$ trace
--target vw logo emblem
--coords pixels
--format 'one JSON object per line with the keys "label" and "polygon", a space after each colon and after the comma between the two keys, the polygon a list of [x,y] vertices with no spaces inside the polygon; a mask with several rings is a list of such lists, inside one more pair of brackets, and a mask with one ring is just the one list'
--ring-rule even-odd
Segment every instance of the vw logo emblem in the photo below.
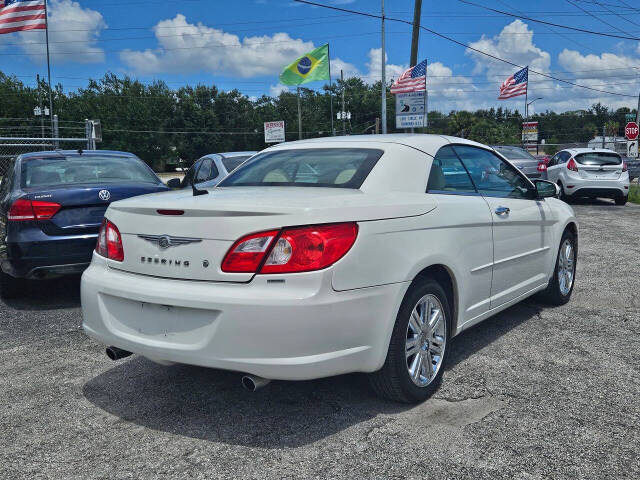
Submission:
{"label": "vw logo emblem", "polygon": [[169,237],[170,236],[165,235],[161,236],[158,240],[158,245],[161,249],[165,249],[171,246],[171,241]]}
{"label": "vw logo emblem", "polygon": [[98,194],[99,198],[104,201],[108,201],[110,198],[110,192],[107,190],[103,190],[100,190]]}

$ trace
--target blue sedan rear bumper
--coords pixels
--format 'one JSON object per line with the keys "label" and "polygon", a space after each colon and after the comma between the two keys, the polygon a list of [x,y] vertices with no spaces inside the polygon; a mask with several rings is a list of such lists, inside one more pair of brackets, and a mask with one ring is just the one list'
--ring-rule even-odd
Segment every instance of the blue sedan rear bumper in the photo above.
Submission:
{"label": "blue sedan rear bumper", "polygon": [[5,250],[0,257],[2,262],[2,271],[16,278],[27,278],[40,279],[69,274],[80,273],[88,266],[96,243],[97,233],[68,236],[48,236],[39,231],[19,232],[14,238],[9,237],[4,245]]}

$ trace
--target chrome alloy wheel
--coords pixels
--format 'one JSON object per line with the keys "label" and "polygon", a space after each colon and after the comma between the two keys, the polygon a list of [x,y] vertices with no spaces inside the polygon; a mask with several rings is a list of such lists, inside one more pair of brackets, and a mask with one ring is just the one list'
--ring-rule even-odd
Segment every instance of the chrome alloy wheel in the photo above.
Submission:
{"label": "chrome alloy wheel", "polygon": [[575,273],[575,250],[570,239],[565,239],[560,249],[558,260],[558,265],[557,269],[559,288],[562,295],[564,296],[568,295],[571,290],[573,284]]}
{"label": "chrome alloy wheel", "polygon": [[420,387],[425,387],[435,378],[442,364],[446,343],[446,325],[444,308],[438,298],[432,294],[427,294],[419,300],[413,309],[407,326],[405,351],[407,370],[414,384]]}

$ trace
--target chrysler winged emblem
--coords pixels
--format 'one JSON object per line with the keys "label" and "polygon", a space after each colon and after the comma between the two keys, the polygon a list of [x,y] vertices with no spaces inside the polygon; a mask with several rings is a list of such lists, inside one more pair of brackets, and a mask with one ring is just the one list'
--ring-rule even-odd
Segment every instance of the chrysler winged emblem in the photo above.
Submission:
{"label": "chrysler winged emblem", "polygon": [[166,249],[170,247],[188,244],[201,242],[202,240],[197,238],[181,237],[174,237],[167,235],[138,235],[138,237],[157,245],[161,249]]}

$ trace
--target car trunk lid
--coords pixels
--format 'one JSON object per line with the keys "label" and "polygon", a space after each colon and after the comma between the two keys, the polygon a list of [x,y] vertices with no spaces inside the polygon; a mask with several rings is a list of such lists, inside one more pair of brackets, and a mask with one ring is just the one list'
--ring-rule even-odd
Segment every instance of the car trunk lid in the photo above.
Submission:
{"label": "car trunk lid", "polygon": [[[222,259],[235,241],[250,233],[278,229],[288,226],[383,219],[420,215],[436,208],[436,202],[427,194],[392,194],[374,195],[351,189],[304,187],[228,187],[209,190],[209,195],[193,196],[191,191],[181,191],[135,198],[112,205],[106,215],[118,228],[122,236],[125,258],[123,262],[110,262],[111,267],[133,273],[170,278],[209,281],[247,282],[254,276],[250,273],[226,273],[221,270]],[[171,210],[171,215],[162,214],[158,211]]]}
{"label": "car trunk lid", "polygon": [[623,166],[621,158],[617,154],[611,153],[593,152],[595,153],[579,154],[574,157],[580,177],[589,180],[614,180],[619,178],[622,173]]}
{"label": "car trunk lid", "polygon": [[39,222],[41,229],[48,235],[54,236],[84,234],[93,234],[98,232],[104,213],[111,202],[139,195],[163,191],[167,188],[157,184],[133,184],[122,183],[115,185],[111,184],[97,185],[93,184],[52,187],[33,189],[24,189],[26,194],[22,198],[30,200],[53,202],[61,205],[60,210],[48,221]]}

